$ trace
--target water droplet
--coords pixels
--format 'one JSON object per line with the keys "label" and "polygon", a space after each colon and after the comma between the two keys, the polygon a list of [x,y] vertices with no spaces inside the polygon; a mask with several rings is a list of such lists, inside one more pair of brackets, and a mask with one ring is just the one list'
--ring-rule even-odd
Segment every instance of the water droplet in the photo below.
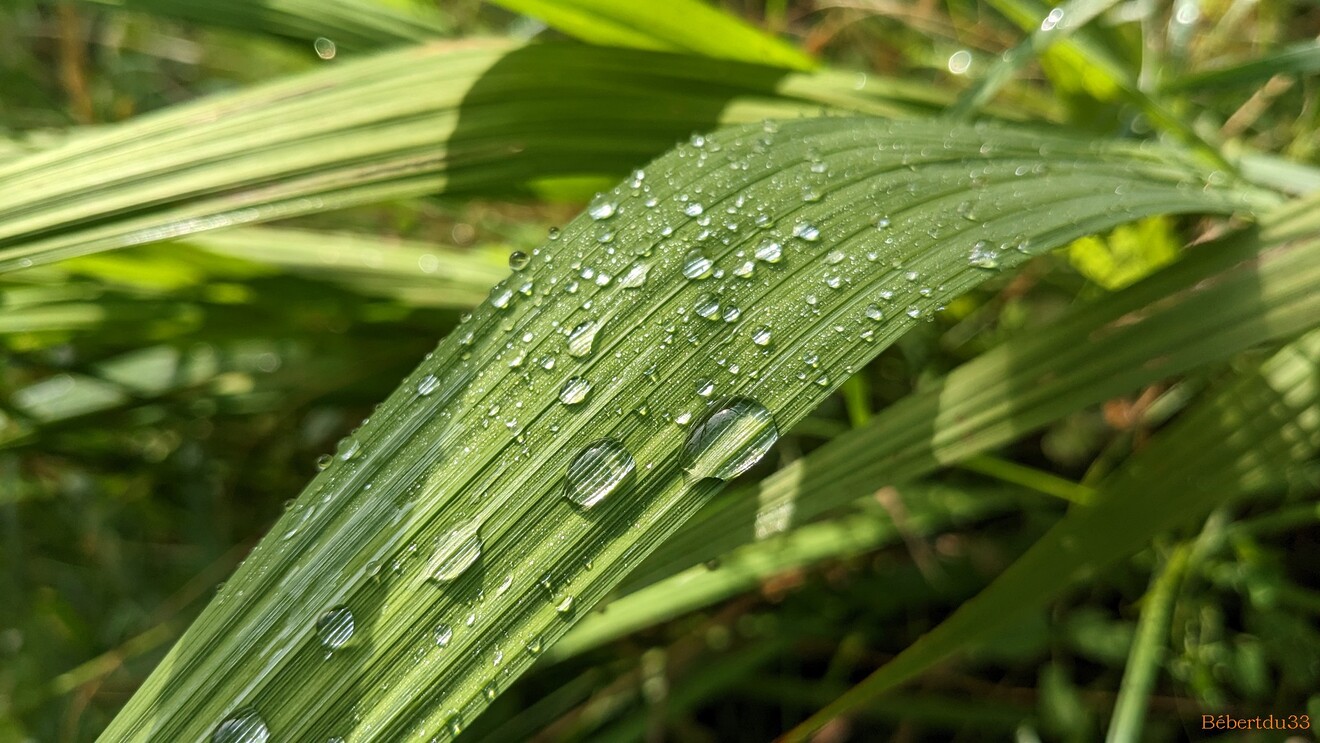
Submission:
{"label": "water droplet", "polygon": [[694,306],[694,312],[705,319],[714,320],[720,312],[720,305],[718,299],[714,294],[709,293],[705,293],[697,297]]}
{"label": "water droplet", "polygon": [[479,559],[482,549],[482,542],[478,531],[480,524],[475,518],[458,525],[440,539],[428,565],[427,573],[431,579],[442,583],[453,581],[461,575]]}
{"label": "water droplet", "polygon": [[333,460],[332,456],[329,454],[321,454],[316,460],[315,465],[318,470],[324,470],[329,467]]}
{"label": "water droplet", "polygon": [[525,644],[526,649],[528,653],[534,656],[538,655],[542,652],[543,646],[543,642],[539,636],[528,640]]}
{"label": "water droplet", "polygon": [[434,392],[439,387],[439,379],[434,375],[428,374],[419,381],[416,389],[418,396],[427,396]]}
{"label": "water droplet", "polygon": [[819,239],[820,235],[819,228],[808,222],[800,222],[794,225],[793,232],[793,236],[809,242],[813,242]]}
{"label": "water droplet", "polygon": [[264,720],[254,709],[247,708],[237,711],[221,722],[214,730],[211,737],[212,743],[266,743],[270,737],[270,732]]}
{"label": "water droplet", "polygon": [[741,474],[761,460],[779,438],[772,414],[763,406],[750,398],[735,398],[719,406],[704,418],[689,434],[683,450],[683,469],[694,479],[715,478],[726,481]]}
{"label": "water droplet", "polygon": [[361,450],[361,443],[355,438],[347,438],[343,443],[341,452],[339,454],[340,461],[348,461],[355,457]]}
{"label": "water droplet", "polygon": [[957,50],[949,58],[947,62],[947,67],[950,73],[957,75],[963,75],[967,73],[971,66],[973,60],[970,52],[966,50]]}
{"label": "water droplet", "polygon": [[754,254],[757,259],[767,263],[778,263],[782,257],[782,245],[778,242],[774,240],[765,240],[758,245],[754,252]]}
{"label": "water droplet", "polygon": [[453,638],[453,629],[447,624],[438,624],[433,632],[433,638],[436,645],[441,648],[447,647]]}
{"label": "water droplet", "polygon": [[355,630],[354,616],[346,606],[337,606],[323,613],[316,621],[316,630],[319,641],[326,649],[333,650],[340,648],[350,640]]}
{"label": "water droplet", "polygon": [[752,339],[755,344],[763,347],[768,346],[771,341],[771,328],[768,326],[760,326],[752,333]]}
{"label": "water droplet", "polygon": [[755,263],[750,260],[746,260],[734,267],[732,274],[740,278],[749,278],[754,274],[755,268]]}
{"label": "water droplet", "polygon": [[619,286],[626,289],[629,289],[641,287],[645,282],[650,268],[649,264],[638,262],[633,264],[619,279]]}
{"label": "water droplet", "polygon": [[714,382],[710,380],[705,379],[697,381],[696,392],[700,397],[709,397],[713,394],[715,387]]}
{"label": "water droplet", "polygon": [[589,204],[587,210],[590,218],[597,221],[610,218],[615,214],[618,205],[609,195],[598,193]]}
{"label": "water droplet", "polygon": [[868,318],[874,321],[878,321],[883,319],[883,312],[879,306],[875,304],[870,304],[865,308],[865,313]]}
{"label": "water droplet", "polygon": [[891,225],[891,220],[887,217],[881,217],[876,221],[875,225],[876,229],[882,231],[888,229]]}
{"label": "water droplet", "polygon": [[319,37],[314,40],[313,44],[314,50],[318,57],[324,60],[329,60],[334,58],[337,53],[337,47],[334,41],[325,37]]}
{"label": "water droplet", "polygon": [[684,260],[682,271],[684,276],[691,280],[698,280],[707,278],[711,275],[713,268],[713,262],[698,250],[693,250],[688,253]]}
{"label": "water droplet", "polygon": [[1058,27],[1065,15],[1065,11],[1061,8],[1053,8],[1043,20],[1040,27],[1041,31],[1051,31]]}
{"label": "water droplet", "polygon": [[511,269],[517,271],[526,267],[530,261],[530,256],[526,253],[522,251],[513,251],[509,257],[508,262]]}
{"label": "water droplet", "polygon": [[564,496],[579,507],[591,508],[622,486],[635,470],[635,459],[622,443],[614,439],[603,439],[584,448],[574,459],[567,469]]}
{"label": "water droplet", "polygon": [[559,239],[561,231],[558,227],[553,227],[553,226],[548,229],[547,236],[550,241],[555,241]]}
{"label": "water droplet", "polygon": [[592,387],[590,382],[584,378],[580,377],[572,377],[565,382],[560,391],[559,396],[560,401],[566,405],[574,405],[580,403],[586,398]]}
{"label": "water droplet", "polygon": [[704,210],[704,206],[698,202],[692,202],[685,206],[683,210],[684,214],[690,217],[696,217],[701,215]]}
{"label": "water droplet", "polygon": [[727,323],[732,323],[737,321],[741,315],[741,309],[734,305],[730,304],[726,305],[721,315],[722,319]]}
{"label": "water droplet", "polygon": [[826,256],[826,262],[832,265],[836,265],[844,260],[846,256],[842,251],[837,249],[829,252]]}
{"label": "water droplet", "polygon": [[569,333],[567,342],[569,355],[580,358],[587,356],[592,352],[596,335],[600,326],[594,321],[588,320],[579,324]]}
{"label": "water droplet", "polygon": [[999,267],[999,252],[987,240],[978,240],[973,244],[971,252],[968,257],[968,261],[970,265],[980,268],[992,270]]}
{"label": "water droplet", "polygon": [[574,604],[574,597],[571,595],[567,595],[558,602],[555,608],[556,612],[562,615],[571,612]]}
{"label": "water droplet", "polygon": [[612,242],[615,236],[615,230],[607,225],[600,225],[599,229],[597,230],[596,239],[598,243],[605,244]]}

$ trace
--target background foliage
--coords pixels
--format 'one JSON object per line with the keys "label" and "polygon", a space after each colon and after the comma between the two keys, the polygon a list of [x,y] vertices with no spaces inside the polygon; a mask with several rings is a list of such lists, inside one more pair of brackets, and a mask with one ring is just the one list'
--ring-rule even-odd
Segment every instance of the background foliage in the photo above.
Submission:
{"label": "background foliage", "polygon": [[[1320,715],[1317,463],[1317,268],[1316,72],[1320,14],[1308,3],[1112,3],[1068,5],[1062,34],[1040,25],[1051,9],[1032,2],[761,2],[643,4],[635,16],[608,2],[417,3],[398,0],[192,2],[12,0],[0,8],[0,259],[0,636],[0,740],[90,740],[100,733],[344,437],[507,275],[511,251],[534,251],[592,197],[680,141],[725,124],[825,114],[1006,119],[1049,130],[1173,146],[1206,177],[1176,206],[1029,258],[904,327],[902,337],[864,367],[833,371],[837,392],[784,434],[767,461],[716,499],[627,578],[603,614],[579,610],[577,627],[462,727],[461,740],[768,740],[828,708],[821,740],[1195,739],[1201,713]],[[768,504],[796,503],[788,532],[759,542]],[[708,14],[702,24],[669,24],[679,11]],[[1224,739],[1283,740],[1284,734],[1242,733]],[[1217,208],[1218,193],[1247,195]],[[552,84],[532,73],[564,69]]]}

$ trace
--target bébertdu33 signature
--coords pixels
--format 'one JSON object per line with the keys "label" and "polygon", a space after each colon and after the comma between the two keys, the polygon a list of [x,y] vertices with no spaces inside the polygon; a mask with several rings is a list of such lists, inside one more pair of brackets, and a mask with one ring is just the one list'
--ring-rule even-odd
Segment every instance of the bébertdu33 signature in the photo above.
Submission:
{"label": "b\u00e9bertdu33 signature", "polygon": [[1226,714],[1203,714],[1201,718],[1201,730],[1311,730],[1310,716],[1306,714],[1298,714],[1277,716],[1272,714],[1252,717],[1242,717]]}

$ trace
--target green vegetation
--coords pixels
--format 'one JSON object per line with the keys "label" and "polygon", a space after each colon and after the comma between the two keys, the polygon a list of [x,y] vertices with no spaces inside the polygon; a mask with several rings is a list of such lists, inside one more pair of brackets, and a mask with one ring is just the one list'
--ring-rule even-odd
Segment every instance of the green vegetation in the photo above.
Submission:
{"label": "green vegetation", "polygon": [[[0,741],[869,740],[1171,741],[1203,738],[1202,715],[1320,717],[1320,506],[1320,198],[1317,15],[1304,4],[886,3],[320,0],[15,0],[0,16]],[[1216,740],[1283,741],[1298,731],[1229,731]]]}

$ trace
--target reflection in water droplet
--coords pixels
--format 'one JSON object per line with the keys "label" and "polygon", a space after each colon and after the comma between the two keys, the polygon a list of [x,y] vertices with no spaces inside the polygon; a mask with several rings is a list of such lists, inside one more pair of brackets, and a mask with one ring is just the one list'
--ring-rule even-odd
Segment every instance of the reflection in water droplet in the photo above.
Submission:
{"label": "reflection in water droplet", "polygon": [[759,346],[767,346],[771,341],[771,328],[768,326],[761,326],[753,332],[752,339],[755,344]]}
{"label": "reflection in water droplet", "polygon": [[571,595],[567,595],[558,602],[555,608],[556,612],[562,615],[571,612],[574,604],[574,597]]}
{"label": "reflection in water droplet", "polygon": [[697,297],[694,306],[694,311],[703,318],[712,320],[716,318],[720,311],[720,305],[718,299],[714,294],[705,293]]}
{"label": "reflection in water droplet", "polygon": [[354,616],[346,606],[337,606],[323,613],[316,622],[316,630],[319,641],[326,648],[332,650],[338,649],[350,640],[355,630]]}
{"label": "reflection in water droplet", "polygon": [[213,732],[211,737],[212,743],[266,743],[270,737],[270,732],[265,722],[255,710],[250,708],[246,708],[237,711],[220,723]]}
{"label": "reflection in water droplet", "polygon": [[522,251],[513,251],[510,255],[508,261],[510,268],[516,271],[520,270],[526,267],[530,260],[530,256],[526,253]]}
{"label": "reflection in water droplet", "polygon": [[704,212],[704,208],[702,204],[698,202],[692,202],[683,209],[684,214],[690,217],[695,217],[699,216]]}
{"label": "reflection in water droplet", "polygon": [[578,377],[572,377],[565,382],[560,391],[559,396],[560,401],[566,405],[574,405],[582,402],[587,396],[591,389],[591,383],[584,378]]}
{"label": "reflection in water droplet", "polygon": [[728,480],[748,470],[766,454],[779,438],[772,414],[763,406],[748,398],[735,398],[719,406],[705,417],[689,434],[682,454],[683,468],[692,479],[714,478]]}
{"label": "reflection in water droplet", "polygon": [[645,283],[650,267],[647,263],[636,262],[619,278],[619,286],[626,289],[639,288]]}
{"label": "reflection in water droplet", "polygon": [[868,318],[874,321],[878,321],[883,319],[883,311],[877,304],[870,304],[865,308],[865,313]]}
{"label": "reflection in water droplet", "polygon": [[603,439],[586,447],[577,455],[569,466],[566,474],[564,495],[569,500],[582,508],[591,508],[624,485],[635,470],[635,462],[633,456],[622,443],[614,439]]}
{"label": "reflection in water droplet", "polygon": [[335,42],[328,38],[324,37],[319,37],[313,42],[314,50],[320,59],[327,60],[333,59],[336,55],[337,49]]}
{"label": "reflection in water droplet", "polygon": [[782,244],[774,240],[765,240],[755,249],[754,254],[757,259],[769,263],[778,263],[782,257]]}
{"label": "reflection in water droplet", "polygon": [[689,252],[685,258],[682,269],[683,275],[687,278],[693,280],[705,279],[711,275],[713,268],[713,262],[698,250],[694,250]]}
{"label": "reflection in water droplet", "polygon": [[480,525],[475,518],[458,525],[440,539],[428,565],[427,573],[431,579],[440,582],[449,582],[459,577],[480,558],[482,547],[482,542],[478,530]]}
{"label": "reflection in water droplet", "polygon": [[798,222],[793,229],[793,236],[809,242],[813,242],[819,239],[820,235],[819,228],[808,222]]}
{"label": "reflection in water droplet", "polygon": [[453,637],[453,629],[447,624],[438,624],[434,630],[433,635],[434,642],[438,647],[443,648],[448,646]]}

